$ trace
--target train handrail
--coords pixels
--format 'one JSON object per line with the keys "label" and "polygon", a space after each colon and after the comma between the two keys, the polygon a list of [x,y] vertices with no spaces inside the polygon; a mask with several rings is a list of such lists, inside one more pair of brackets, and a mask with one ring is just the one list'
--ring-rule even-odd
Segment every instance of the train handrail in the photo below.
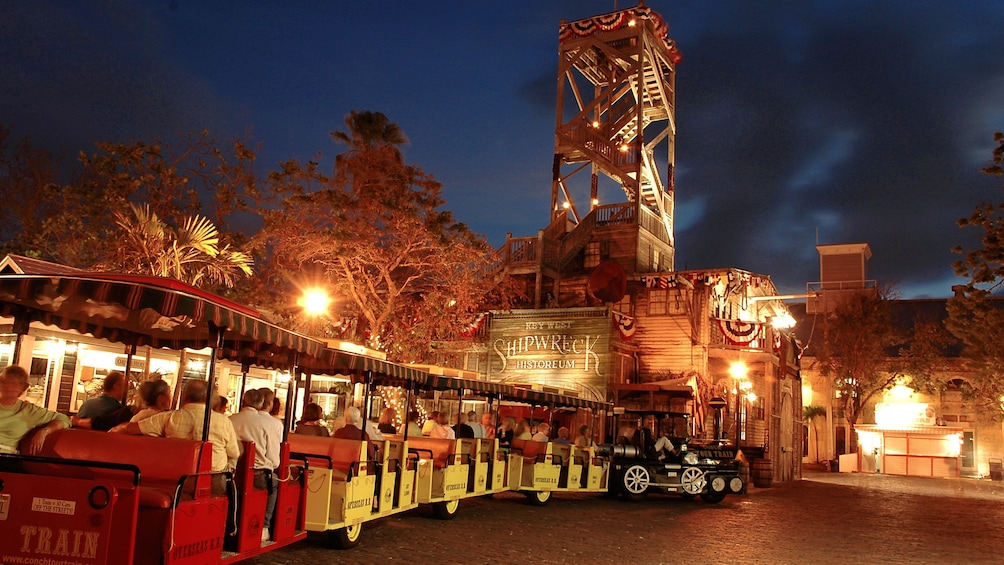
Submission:
{"label": "train handrail", "polygon": [[0,453],[0,471],[5,471],[31,474],[30,472],[8,466],[4,461],[27,462],[84,467],[119,470],[133,473],[133,487],[141,487],[141,472],[138,466],[130,464],[76,459],[47,457],[39,456]]}
{"label": "train handrail", "polygon": [[[326,461],[328,470],[334,470],[334,460],[329,456],[325,455],[297,452],[291,452],[290,457],[306,458],[309,460],[310,458],[319,459]],[[351,482],[352,477],[358,475],[358,463],[349,463],[349,472],[346,477],[346,482]]]}

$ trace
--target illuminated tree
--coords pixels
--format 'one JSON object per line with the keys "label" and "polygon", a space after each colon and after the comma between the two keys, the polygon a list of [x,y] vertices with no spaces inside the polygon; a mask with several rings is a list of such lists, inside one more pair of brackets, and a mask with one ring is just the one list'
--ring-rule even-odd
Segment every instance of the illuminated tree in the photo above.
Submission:
{"label": "illuminated tree", "polygon": [[264,211],[266,225],[258,238],[280,268],[273,276],[295,280],[300,272],[323,277],[341,312],[359,321],[357,338],[402,360],[417,360],[428,350],[430,342],[456,335],[497,293],[498,287],[493,280],[480,276],[486,271],[493,251],[484,239],[456,221],[449,211],[442,210],[441,184],[416,166],[405,163],[399,147],[407,140],[399,128],[380,113],[354,112],[346,117],[347,132],[332,132],[334,141],[348,145],[348,150],[336,157],[334,174],[329,177],[320,172],[317,163],[286,162],[269,178],[272,189],[283,198],[280,209]]}
{"label": "illuminated tree", "polygon": [[[113,238],[120,227],[116,215],[128,211],[130,203],[147,205],[152,213],[167,225],[179,227],[190,217],[204,215],[215,218],[222,239],[233,245],[241,238],[226,229],[230,215],[253,208],[259,201],[256,182],[252,171],[255,154],[246,140],[236,140],[226,152],[204,133],[179,140],[172,145],[160,142],[98,143],[98,153],[80,155],[81,168],[68,184],[48,184],[38,197],[53,207],[31,245],[41,256],[68,265],[85,268],[107,263],[110,249],[117,245]],[[203,213],[203,200],[210,209],[208,214]]]}
{"label": "illuminated tree", "polygon": [[[979,248],[966,251],[960,246],[952,250],[964,256],[954,263],[955,274],[968,280],[949,302],[949,328],[965,345],[964,354],[975,371],[974,378],[968,379],[962,391],[965,398],[985,410],[1001,412],[1004,395],[1004,310],[1001,306],[1001,285],[1004,280],[1004,205],[984,202],[968,217],[957,221],[961,228],[975,228],[982,231]],[[993,150],[992,164],[981,170],[991,176],[1004,176],[1004,133],[997,132],[993,137],[998,146]]]}
{"label": "illuminated tree", "polygon": [[902,382],[917,390],[933,390],[940,386],[941,370],[945,368],[945,352],[952,342],[939,319],[914,318],[894,320],[891,312],[893,303],[889,290],[876,293],[864,292],[850,296],[829,313],[817,315],[816,322],[822,333],[821,343],[813,348],[820,373],[831,380],[838,397],[838,405],[842,410],[851,430],[859,422],[863,409],[881,393]]}

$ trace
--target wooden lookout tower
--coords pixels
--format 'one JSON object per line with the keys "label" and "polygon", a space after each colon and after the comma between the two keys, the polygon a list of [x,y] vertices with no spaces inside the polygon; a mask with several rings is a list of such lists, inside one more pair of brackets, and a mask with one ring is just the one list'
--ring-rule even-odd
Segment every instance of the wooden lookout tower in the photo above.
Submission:
{"label": "wooden lookout tower", "polygon": [[675,126],[675,69],[681,58],[674,42],[667,37],[667,25],[658,14],[642,3],[635,7],[572,22],[562,21],[560,26],[555,143],[549,225],[535,237],[514,238],[510,235],[499,259],[508,274],[527,279],[527,290],[535,308],[558,296],[561,307],[581,301],[567,294],[576,281],[604,262],[617,263],[627,275],[674,271],[675,246],[673,233]]}

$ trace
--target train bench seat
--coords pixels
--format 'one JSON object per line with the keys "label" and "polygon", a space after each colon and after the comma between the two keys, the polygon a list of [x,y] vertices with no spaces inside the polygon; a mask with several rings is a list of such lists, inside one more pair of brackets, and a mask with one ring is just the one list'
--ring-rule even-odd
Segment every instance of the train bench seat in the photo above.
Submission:
{"label": "train bench seat", "polygon": [[430,458],[433,462],[434,468],[439,469],[445,468],[449,465],[456,463],[457,446],[458,440],[443,438],[419,437],[415,437],[408,440],[408,447],[410,452],[420,454],[424,452],[429,454]]}
{"label": "train bench seat", "polygon": [[[184,480],[197,475],[210,473],[212,462],[212,445],[201,441],[118,434],[87,430],[65,429],[53,432],[47,437],[40,456],[54,458],[135,465],[140,471],[139,506],[166,509],[171,508],[178,494],[194,496],[196,487],[187,485]],[[112,477],[115,472],[109,469],[82,466],[60,469],[60,473],[73,477],[89,479]],[[47,464],[28,463],[38,469]],[[207,495],[210,487],[208,480],[205,485]],[[179,493],[178,489],[183,486],[185,493]]]}
{"label": "train bench seat", "polygon": [[354,476],[367,473],[368,442],[359,440],[291,434],[288,437],[291,453],[324,458],[328,459],[335,474],[335,478],[350,480]]}
{"label": "train bench seat", "polygon": [[513,453],[522,455],[525,462],[545,462],[546,456],[551,454],[551,443],[532,440],[513,439],[510,450]]}

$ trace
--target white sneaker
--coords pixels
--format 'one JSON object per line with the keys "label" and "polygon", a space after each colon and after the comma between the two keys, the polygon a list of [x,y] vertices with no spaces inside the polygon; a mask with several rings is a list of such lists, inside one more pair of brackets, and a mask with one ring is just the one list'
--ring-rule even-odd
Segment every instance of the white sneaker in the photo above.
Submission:
{"label": "white sneaker", "polygon": [[261,539],[262,543],[265,543],[270,541],[270,537],[268,529],[264,529],[262,530]]}

